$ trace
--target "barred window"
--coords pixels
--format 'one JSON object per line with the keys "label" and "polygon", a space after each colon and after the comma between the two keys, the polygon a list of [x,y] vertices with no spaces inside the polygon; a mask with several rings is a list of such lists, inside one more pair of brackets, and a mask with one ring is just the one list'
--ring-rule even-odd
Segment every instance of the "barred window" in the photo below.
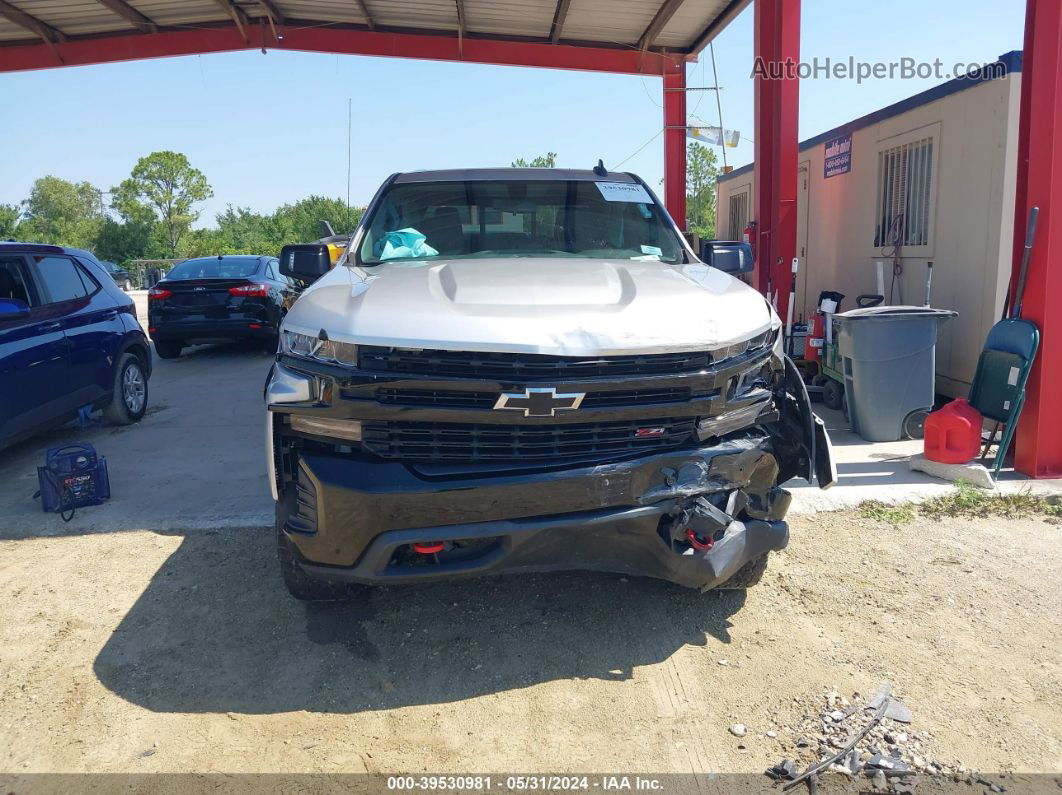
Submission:
{"label": "barred window", "polygon": [[729,196],[728,233],[727,240],[741,241],[744,230],[748,224],[748,192],[745,191]]}
{"label": "barred window", "polygon": [[874,245],[878,247],[911,246],[924,246],[929,244],[930,214],[933,149],[933,137],[928,137],[879,152],[877,219]]}

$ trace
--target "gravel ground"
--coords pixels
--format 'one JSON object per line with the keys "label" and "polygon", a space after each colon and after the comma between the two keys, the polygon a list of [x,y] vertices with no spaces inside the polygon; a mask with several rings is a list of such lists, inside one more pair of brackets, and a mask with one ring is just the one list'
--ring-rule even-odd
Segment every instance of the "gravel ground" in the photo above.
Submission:
{"label": "gravel ground", "polygon": [[819,740],[797,747],[842,700],[869,698],[886,681],[914,714],[910,725],[889,727],[919,740],[919,756],[952,770],[1062,773],[1062,527],[1045,518],[917,521],[897,528],[847,512],[795,518],[790,548],[774,557],[762,584],[746,593],[693,593],[657,581],[578,573],[470,581],[376,592],[361,604],[305,606],[287,598],[276,572],[271,531],[130,532],[0,540],[0,772],[416,772],[761,772],[784,757],[813,761]]}

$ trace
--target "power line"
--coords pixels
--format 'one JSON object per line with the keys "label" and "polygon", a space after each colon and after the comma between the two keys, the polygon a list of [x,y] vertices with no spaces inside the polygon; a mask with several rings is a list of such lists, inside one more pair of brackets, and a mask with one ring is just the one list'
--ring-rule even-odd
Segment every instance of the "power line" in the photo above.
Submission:
{"label": "power line", "polygon": [[638,154],[659,137],[664,132],[662,127],[658,132],[632,153],[618,163],[612,166],[613,170],[617,169],[632,158]]}
{"label": "power line", "polygon": [[349,217],[350,203],[351,167],[351,149],[352,127],[351,117],[352,99],[348,98],[348,151],[347,185],[346,204],[348,217]]}

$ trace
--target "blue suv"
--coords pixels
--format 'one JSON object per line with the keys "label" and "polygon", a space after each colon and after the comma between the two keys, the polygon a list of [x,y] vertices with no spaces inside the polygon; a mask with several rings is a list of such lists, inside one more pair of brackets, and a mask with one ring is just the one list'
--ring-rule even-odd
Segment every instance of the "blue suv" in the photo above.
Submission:
{"label": "blue suv", "polygon": [[19,243],[0,243],[0,447],[75,417],[82,406],[102,409],[108,422],[125,425],[142,419],[146,409],[152,361],[150,344],[136,317],[133,301],[113,281],[107,271],[90,252],[57,246]]}

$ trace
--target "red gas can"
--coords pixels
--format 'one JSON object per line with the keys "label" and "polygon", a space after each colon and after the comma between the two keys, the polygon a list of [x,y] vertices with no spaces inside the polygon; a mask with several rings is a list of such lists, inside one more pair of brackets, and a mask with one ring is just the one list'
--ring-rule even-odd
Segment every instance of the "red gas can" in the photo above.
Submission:
{"label": "red gas can", "polygon": [[929,414],[925,422],[924,441],[924,454],[927,459],[942,463],[965,463],[977,458],[980,452],[982,427],[982,415],[963,398],[958,398],[937,411]]}

